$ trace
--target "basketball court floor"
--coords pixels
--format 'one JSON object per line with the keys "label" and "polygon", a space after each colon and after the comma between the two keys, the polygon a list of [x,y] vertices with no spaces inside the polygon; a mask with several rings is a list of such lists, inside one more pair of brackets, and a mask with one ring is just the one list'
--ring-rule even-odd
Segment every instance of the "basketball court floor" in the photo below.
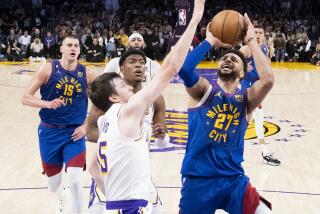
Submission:
{"label": "basketball court floor", "polygon": [[[271,92],[263,104],[265,116],[265,133],[269,148],[282,161],[281,165],[276,167],[263,164],[260,149],[256,144],[254,125],[250,123],[246,136],[244,161],[243,166],[252,183],[263,196],[273,204],[273,213],[278,214],[315,214],[320,213],[320,90],[320,68],[307,64],[289,63],[274,63],[275,85]],[[37,128],[39,122],[38,109],[22,106],[20,99],[28,82],[32,77],[40,64],[30,64],[26,62],[14,63],[0,62],[0,94],[1,98],[0,111],[0,169],[0,214],[53,214],[55,204],[52,196],[47,189],[47,178],[41,174],[42,170],[38,147]],[[167,120],[169,132],[174,147],[162,150],[151,149],[153,179],[163,203],[163,213],[173,214],[178,212],[178,206],[181,185],[180,172],[181,161],[184,155],[187,135],[187,120],[186,109],[187,97],[183,85],[179,83],[178,79],[173,79],[172,84],[164,92],[167,108]],[[213,69],[218,65],[210,62],[204,62],[198,68],[200,73],[208,78],[216,78]],[[84,197],[87,205],[89,194],[90,177],[85,171],[84,186]],[[93,70],[100,74],[105,64],[88,64],[88,68]],[[93,145],[88,143],[88,152],[92,151]]]}

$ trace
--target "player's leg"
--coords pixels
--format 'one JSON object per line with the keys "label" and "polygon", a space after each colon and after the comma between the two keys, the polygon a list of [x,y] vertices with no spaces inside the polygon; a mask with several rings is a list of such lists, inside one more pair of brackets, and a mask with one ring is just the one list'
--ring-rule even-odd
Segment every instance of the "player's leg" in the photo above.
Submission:
{"label": "player's leg", "polygon": [[241,209],[243,214],[249,214],[256,213],[256,211],[261,212],[258,214],[267,214],[271,213],[271,204],[267,201],[261,197],[254,187],[252,187],[247,176],[238,176],[237,178],[229,188],[228,194],[226,198],[227,204],[226,203],[226,208],[225,210],[230,214],[238,214]]}
{"label": "player's leg", "polygon": [[99,190],[93,179],[92,179],[90,191],[89,203],[88,208],[90,214],[103,214],[106,206],[106,201],[105,197],[101,191],[99,191]]}
{"label": "player's leg", "polygon": [[69,141],[64,147],[63,154],[63,158],[66,165],[66,169],[68,178],[68,182],[70,186],[71,205],[71,209],[73,213],[81,213],[83,210],[83,190],[82,186],[83,174],[83,170],[85,166],[85,142],[84,138],[77,141],[71,141],[71,134],[73,133],[73,129],[70,129],[68,137]]}
{"label": "player's leg", "polygon": [[40,153],[42,161],[43,169],[43,174],[46,174],[48,177],[48,187],[50,191],[56,195],[57,205],[56,209],[56,213],[63,213],[64,209],[65,193],[64,188],[62,185],[62,179],[63,157],[62,153],[63,144],[60,140],[59,136],[60,136],[58,128],[49,128],[44,125],[40,124],[38,129],[39,143]]}
{"label": "player's leg", "polygon": [[264,135],[264,128],[263,124],[264,122],[264,118],[263,109],[261,105],[259,105],[255,110],[253,115],[255,120],[255,128],[259,144],[259,145],[261,148],[261,149],[263,160],[267,164],[276,166],[280,164],[281,162],[276,158],[274,156],[268,149],[268,147],[267,147]]}
{"label": "player's leg", "polygon": [[216,198],[216,190],[220,188],[220,186],[215,184],[214,179],[195,178],[185,177],[183,180],[183,185],[181,191],[181,196],[179,205],[180,209],[180,214],[189,214],[198,213],[200,209],[203,214],[210,214],[214,213],[217,208],[217,202],[220,198]]}
{"label": "player's leg", "polygon": [[152,214],[161,214],[162,212],[162,203],[159,196],[157,190],[154,194],[153,199],[151,202],[152,206]]}

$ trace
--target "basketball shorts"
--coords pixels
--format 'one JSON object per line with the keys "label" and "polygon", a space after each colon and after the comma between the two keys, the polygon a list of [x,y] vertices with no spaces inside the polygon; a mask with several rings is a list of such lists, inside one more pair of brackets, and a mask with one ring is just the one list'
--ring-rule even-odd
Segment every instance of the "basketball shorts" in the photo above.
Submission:
{"label": "basketball shorts", "polygon": [[[90,192],[88,209],[90,214],[103,214],[103,210],[105,209],[106,205],[106,201],[105,197],[101,191],[99,189],[95,183],[93,179],[92,179],[91,183]],[[152,198],[150,202],[149,202],[152,206],[152,214],[157,214],[161,213],[162,205],[158,192],[154,192],[152,196]]]}
{"label": "basketball shorts", "polygon": [[255,188],[251,187],[249,180],[249,178],[243,175],[238,175],[238,176],[219,178],[190,177],[184,177],[183,182],[183,186],[181,190],[181,197],[179,206],[181,214],[213,214],[217,209],[221,209],[231,214],[253,214],[260,202],[260,197]]}
{"label": "basketball shorts", "polygon": [[74,131],[78,126],[57,126],[51,125],[44,123],[40,123],[38,130],[40,153],[42,161],[43,170],[43,174],[45,174],[49,177],[57,174],[63,169],[63,163],[66,167],[85,167],[85,153],[86,149],[85,144],[85,138],[75,141],[70,138]]}
{"label": "basketball shorts", "polygon": [[106,210],[104,214],[119,214],[117,213],[126,214],[152,214],[152,203],[150,203],[146,200],[126,200],[122,201],[107,201],[106,206]]}

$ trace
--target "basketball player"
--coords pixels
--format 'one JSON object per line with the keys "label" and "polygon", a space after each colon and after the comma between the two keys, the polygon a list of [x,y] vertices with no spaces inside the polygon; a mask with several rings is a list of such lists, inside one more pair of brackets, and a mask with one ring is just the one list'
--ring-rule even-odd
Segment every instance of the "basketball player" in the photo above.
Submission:
{"label": "basketball player", "polygon": [[179,75],[183,80],[190,98],[188,113],[188,142],[185,156],[182,165],[183,186],[181,190],[180,209],[180,214],[192,214],[196,213],[209,214],[215,213],[215,209],[222,209],[231,214],[245,213],[271,213],[270,209],[266,204],[271,205],[259,196],[255,189],[251,185],[241,165],[243,160],[244,142],[244,137],[248,122],[254,109],[259,105],[271,89],[274,81],[271,67],[256,41],[254,29],[246,13],[244,17],[248,30],[244,40],[250,49],[256,63],[260,79],[253,84],[249,89],[239,89],[240,79],[244,77],[247,70],[246,59],[240,51],[233,49],[229,49],[224,52],[219,63],[218,80],[211,84],[204,78],[199,76],[195,71],[195,67],[203,58],[205,54],[212,46],[219,47],[217,40],[209,31],[207,26],[206,40],[189,53]]}
{"label": "basketball player", "polygon": [[[38,128],[39,144],[43,168],[43,173],[48,176],[48,182],[49,190],[57,195],[58,202],[57,213],[64,213],[64,203],[63,205],[64,197],[63,188],[61,184],[63,163],[67,171],[71,195],[71,203],[72,213],[82,213],[82,172],[85,165],[85,142],[86,124],[85,120],[87,112],[88,97],[87,96],[87,86],[92,83],[95,77],[93,72],[87,71],[85,67],[77,62],[78,55],[80,54],[80,46],[78,38],[71,36],[67,36],[63,41],[60,50],[63,57],[59,60],[54,60],[50,63],[46,63],[41,66],[34,77],[30,82],[21,100],[24,105],[40,108],[39,114],[41,121]],[[34,95],[40,88],[41,100]]]}
{"label": "basketball player", "polygon": [[[176,45],[164,60],[161,66],[162,70],[146,87],[134,94],[132,87],[126,84],[118,73],[106,73],[97,78],[93,83],[90,98],[97,107],[106,112],[101,118],[107,118],[108,126],[106,133],[102,133],[99,137],[99,158],[101,167],[101,171],[104,175],[105,182],[106,204],[106,213],[151,213],[152,205],[151,206],[152,188],[149,152],[144,125],[144,116],[147,109],[157,98],[168,85],[172,77],[180,70],[187,53],[197,26],[201,19],[204,8],[204,0],[195,0],[195,6],[192,18],[186,30]],[[146,58],[142,55],[135,55],[129,60],[138,61],[142,64],[146,63]],[[118,64],[122,65],[125,61],[121,60]]]}
{"label": "basketball player", "polygon": [[[148,129],[151,128],[151,123],[156,124],[152,126],[153,132],[148,135],[147,139],[150,139],[151,135],[156,138],[155,145],[161,148],[170,146],[169,142],[169,138],[166,133],[165,118],[165,108],[162,94],[149,109],[145,119],[146,126]],[[142,89],[142,83],[144,79],[145,73],[145,64],[141,65],[139,61],[134,61],[134,58],[131,56],[140,55],[144,55],[140,49],[135,49],[131,48],[122,55],[120,61],[124,61],[121,67],[121,72],[124,80],[126,84],[132,87],[134,93]],[[97,123],[98,117],[106,113],[95,107],[93,107],[97,110],[92,110],[88,118],[87,132],[89,137],[89,141],[97,142],[98,139],[95,137],[104,132],[106,132],[106,121],[100,119],[100,123]],[[91,214],[102,214],[105,207],[105,203],[104,196],[96,184],[92,184],[90,194],[89,209]],[[100,175],[99,169],[97,169],[97,163],[96,152],[93,161],[89,165],[88,170],[94,178],[98,179],[96,173]],[[161,203],[158,199],[157,194],[155,187],[154,188],[155,200],[153,204],[152,214],[161,213]],[[98,126],[99,132],[97,132],[97,124]],[[165,134],[168,137],[164,137]]]}
{"label": "basketball player", "polygon": [[[267,164],[275,166],[279,165],[281,162],[273,156],[273,155],[267,148],[264,136],[264,126],[263,128],[264,119],[262,105],[260,104],[253,113],[253,116],[255,120],[255,128],[258,140],[259,145],[261,146],[263,161]],[[248,71],[244,77],[241,81],[241,87],[246,88],[250,88],[255,81],[259,80],[259,76],[257,72],[255,62],[250,49],[247,44],[239,50],[243,53],[247,60],[248,66]],[[268,48],[266,44],[264,44],[265,39],[263,27],[257,25],[254,29],[257,41],[264,55],[268,58]]]}
{"label": "basketball player", "polygon": [[[145,77],[144,82],[148,82],[159,72],[160,68],[160,64],[157,62],[147,57]],[[128,48],[134,48],[143,50],[144,46],[145,48],[145,43],[143,38],[141,34],[135,32],[129,37]],[[120,68],[119,65],[119,61],[120,57],[115,57],[108,62],[104,70],[104,73],[109,72],[115,72],[119,74],[121,74]]]}

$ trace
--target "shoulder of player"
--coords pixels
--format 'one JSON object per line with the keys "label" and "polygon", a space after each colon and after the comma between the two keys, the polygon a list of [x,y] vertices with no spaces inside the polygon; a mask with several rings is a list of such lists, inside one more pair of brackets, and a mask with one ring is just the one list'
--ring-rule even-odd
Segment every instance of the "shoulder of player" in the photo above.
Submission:
{"label": "shoulder of player", "polygon": [[36,78],[40,80],[40,78],[42,82],[45,83],[48,81],[51,75],[52,71],[52,63],[50,62],[46,62],[42,64],[41,64],[35,75],[35,79]]}
{"label": "shoulder of player", "polygon": [[96,77],[96,73],[91,70],[86,70],[87,81],[89,84],[93,82]]}
{"label": "shoulder of player", "polygon": [[104,73],[111,72],[116,72],[115,69],[118,65],[119,67],[119,63],[120,57],[116,57],[114,58],[113,58],[109,61],[105,67],[104,72]]}

